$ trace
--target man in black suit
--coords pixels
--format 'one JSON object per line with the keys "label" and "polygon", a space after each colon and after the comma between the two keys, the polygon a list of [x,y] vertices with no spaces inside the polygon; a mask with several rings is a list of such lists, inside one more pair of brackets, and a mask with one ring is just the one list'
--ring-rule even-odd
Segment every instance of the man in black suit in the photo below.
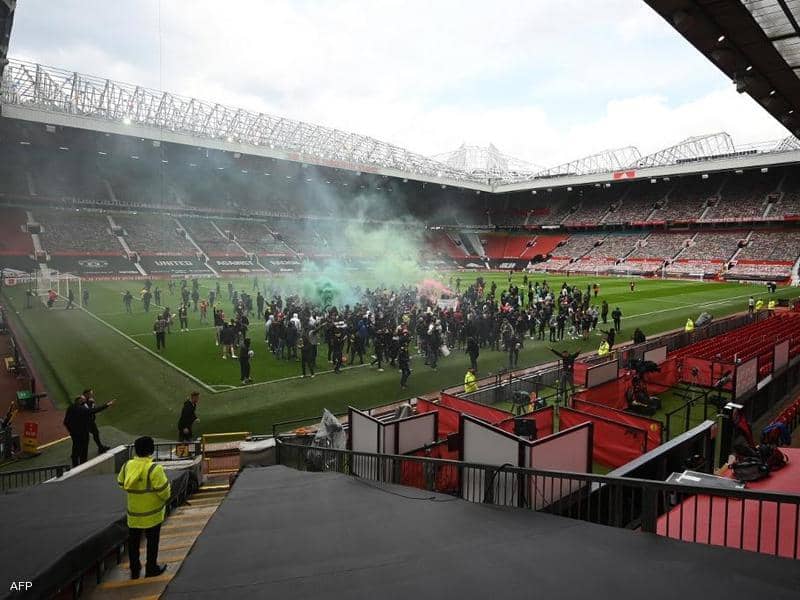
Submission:
{"label": "man in black suit", "polygon": [[200,420],[196,415],[196,406],[199,399],[199,392],[194,391],[184,403],[178,423],[178,427],[179,441],[184,442],[192,441],[193,437],[192,428],[194,423]]}
{"label": "man in black suit", "polygon": [[93,417],[96,413],[100,412],[113,405],[114,399],[100,406],[88,407],[86,397],[80,394],[66,411],[63,423],[72,438],[72,449],[71,458],[72,466],[75,467],[87,461],[89,439]]}

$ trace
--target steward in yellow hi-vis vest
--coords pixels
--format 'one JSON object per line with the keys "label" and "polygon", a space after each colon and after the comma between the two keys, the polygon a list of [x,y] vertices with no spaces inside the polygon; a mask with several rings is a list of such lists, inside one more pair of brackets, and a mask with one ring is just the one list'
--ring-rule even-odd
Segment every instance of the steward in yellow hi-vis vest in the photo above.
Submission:
{"label": "steward in yellow hi-vis vest", "polygon": [[477,380],[474,368],[469,368],[465,375],[464,382],[464,393],[470,393],[477,392],[478,390]]}
{"label": "steward in yellow hi-vis vest", "polygon": [[166,565],[159,566],[157,562],[160,528],[165,516],[165,507],[171,495],[171,489],[169,481],[162,466],[153,462],[152,457],[155,447],[153,439],[149,437],[142,437],[135,440],[134,447],[136,456],[125,463],[118,476],[118,484],[127,492],[127,522],[129,529],[129,560],[132,579],[137,579],[141,571],[139,550],[143,531],[147,541],[147,560],[145,577],[153,577],[162,574],[166,569]]}

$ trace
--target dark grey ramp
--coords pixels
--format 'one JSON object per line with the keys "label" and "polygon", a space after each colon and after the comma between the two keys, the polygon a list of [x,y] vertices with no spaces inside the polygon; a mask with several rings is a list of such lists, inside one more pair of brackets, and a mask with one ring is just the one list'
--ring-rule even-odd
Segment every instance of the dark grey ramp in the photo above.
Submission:
{"label": "dark grey ramp", "polygon": [[668,600],[691,598],[739,598],[757,594],[774,599],[796,599],[800,585],[800,562],[740,551],[693,544],[521,510],[485,506],[401,486],[379,486],[338,474],[305,473],[281,467],[244,469],[162,596],[170,600],[316,596],[331,599],[497,599],[538,597],[581,600],[597,598]]}

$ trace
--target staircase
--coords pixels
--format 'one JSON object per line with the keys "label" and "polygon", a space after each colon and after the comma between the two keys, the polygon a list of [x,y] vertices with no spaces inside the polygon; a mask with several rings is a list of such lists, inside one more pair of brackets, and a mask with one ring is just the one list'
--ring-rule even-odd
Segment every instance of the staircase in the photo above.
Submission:
{"label": "staircase", "polygon": [[699,233],[700,232],[695,232],[692,236],[689,241],[690,243],[686,246],[682,247],[672,258],[673,261],[679,258],[684,251],[689,248],[693,245]]}
{"label": "staircase", "polygon": [[740,253],[747,247],[754,232],[750,230],[744,241],[746,242],[742,247],[738,247],[734,254],[728,259],[728,263],[729,262],[735,261]]}
{"label": "staircase", "polygon": [[[168,568],[163,575],[146,579],[143,572],[141,579],[131,580],[127,554],[123,554],[122,561],[109,569],[102,578],[102,582],[90,589],[84,590],[82,597],[94,600],[158,599],[177,572],[192,546],[229,491],[229,484],[204,485],[184,503],[168,516],[161,528],[159,556],[159,564],[167,564]],[[143,537],[142,541],[141,558],[144,567],[146,558],[145,541]]]}

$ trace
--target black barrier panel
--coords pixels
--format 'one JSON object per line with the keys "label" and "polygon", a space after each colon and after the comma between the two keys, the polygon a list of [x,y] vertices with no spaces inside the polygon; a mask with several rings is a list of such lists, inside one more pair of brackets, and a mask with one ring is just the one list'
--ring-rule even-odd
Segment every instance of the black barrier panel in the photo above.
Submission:
{"label": "black barrier panel", "polygon": [[513,270],[517,271],[525,269],[529,262],[527,259],[523,260],[507,259],[490,259],[489,264],[492,269],[501,270]]}
{"label": "black barrier panel", "polygon": [[202,260],[191,256],[140,256],[140,265],[150,274],[209,274],[211,273]]}
{"label": "black barrier panel", "polygon": [[38,268],[38,264],[28,256],[6,255],[0,255],[0,269],[8,269],[30,273]]}
{"label": "black barrier panel", "polygon": [[303,263],[300,259],[290,258],[262,258],[261,260],[263,265],[274,272],[292,272],[301,270],[303,267]]}
{"label": "black barrier panel", "polygon": [[264,269],[257,263],[246,257],[230,257],[228,258],[215,258],[210,261],[216,270],[222,272],[249,272],[256,271],[263,272]]}
{"label": "black barrier panel", "polygon": [[133,262],[122,256],[52,256],[48,262],[50,268],[60,272],[84,275],[136,275],[140,274]]}

